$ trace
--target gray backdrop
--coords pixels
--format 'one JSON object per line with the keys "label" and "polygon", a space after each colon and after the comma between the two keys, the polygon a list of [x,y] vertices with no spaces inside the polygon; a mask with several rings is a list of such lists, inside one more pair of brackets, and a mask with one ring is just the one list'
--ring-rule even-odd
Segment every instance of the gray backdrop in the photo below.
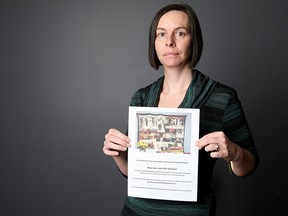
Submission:
{"label": "gray backdrop", "polygon": [[[143,1],[127,0],[120,1],[64,0],[47,1],[25,0],[0,0],[0,112],[0,216],[48,216],[55,215],[72,216],[119,215],[126,193],[126,181],[117,170],[113,160],[102,153],[103,138],[110,126],[125,131],[127,123],[128,105],[133,92],[139,88],[147,85],[163,74],[161,71],[155,71],[149,66],[147,56],[148,29],[153,16],[163,5],[181,1],[147,0]],[[190,3],[198,14],[202,27],[205,46],[198,69],[213,78],[234,87],[238,92],[244,108],[259,151],[261,162],[258,170],[254,175],[244,179],[236,179],[231,176],[224,161],[219,161],[215,170],[215,184],[218,200],[218,215],[224,216],[281,215],[287,208],[287,183],[288,179],[287,154],[287,74],[288,0],[233,0],[193,0],[180,2]]]}

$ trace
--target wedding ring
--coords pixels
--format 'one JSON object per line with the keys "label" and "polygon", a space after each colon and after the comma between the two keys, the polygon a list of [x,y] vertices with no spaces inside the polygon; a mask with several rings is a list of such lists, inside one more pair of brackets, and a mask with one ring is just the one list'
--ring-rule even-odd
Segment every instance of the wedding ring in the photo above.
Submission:
{"label": "wedding ring", "polygon": [[219,146],[216,142],[215,144],[216,148],[216,152],[217,151],[219,150]]}

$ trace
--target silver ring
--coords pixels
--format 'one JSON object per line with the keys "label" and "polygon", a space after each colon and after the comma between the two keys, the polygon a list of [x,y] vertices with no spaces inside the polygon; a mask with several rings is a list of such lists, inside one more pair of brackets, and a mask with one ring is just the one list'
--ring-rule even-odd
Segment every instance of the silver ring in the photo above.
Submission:
{"label": "silver ring", "polygon": [[215,143],[216,147],[216,151],[219,150],[219,144]]}

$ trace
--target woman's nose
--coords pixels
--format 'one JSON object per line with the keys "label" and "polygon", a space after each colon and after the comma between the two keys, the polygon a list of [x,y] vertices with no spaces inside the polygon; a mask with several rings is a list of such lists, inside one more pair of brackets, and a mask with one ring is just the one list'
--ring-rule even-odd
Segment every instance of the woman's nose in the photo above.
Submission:
{"label": "woman's nose", "polygon": [[171,47],[174,47],[175,45],[175,43],[173,35],[169,35],[166,40],[166,46],[169,47],[167,46]]}

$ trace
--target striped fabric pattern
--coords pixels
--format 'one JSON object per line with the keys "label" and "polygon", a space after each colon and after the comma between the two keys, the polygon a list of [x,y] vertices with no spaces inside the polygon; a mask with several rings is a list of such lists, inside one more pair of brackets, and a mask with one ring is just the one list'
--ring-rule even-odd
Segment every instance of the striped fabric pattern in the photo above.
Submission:
{"label": "striped fabric pattern", "polygon": [[[223,131],[231,141],[248,150],[253,154],[258,165],[258,157],[251,132],[248,126],[244,112],[241,104],[234,89],[211,79],[197,70],[193,70],[193,79],[179,108],[200,108],[200,137],[212,132],[219,131]],[[211,186],[213,173],[213,169],[217,160],[210,157],[209,153],[205,152],[204,150],[200,150],[199,155],[198,192],[198,202],[184,202],[146,199],[127,197],[122,213],[123,216],[130,216],[143,215],[148,216],[175,215],[215,215],[216,209],[216,204],[215,195]],[[157,107],[163,83],[165,77],[163,76],[153,83],[135,92],[131,100],[130,106],[134,106]],[[254,173],[254,170],[248,174]]]}

